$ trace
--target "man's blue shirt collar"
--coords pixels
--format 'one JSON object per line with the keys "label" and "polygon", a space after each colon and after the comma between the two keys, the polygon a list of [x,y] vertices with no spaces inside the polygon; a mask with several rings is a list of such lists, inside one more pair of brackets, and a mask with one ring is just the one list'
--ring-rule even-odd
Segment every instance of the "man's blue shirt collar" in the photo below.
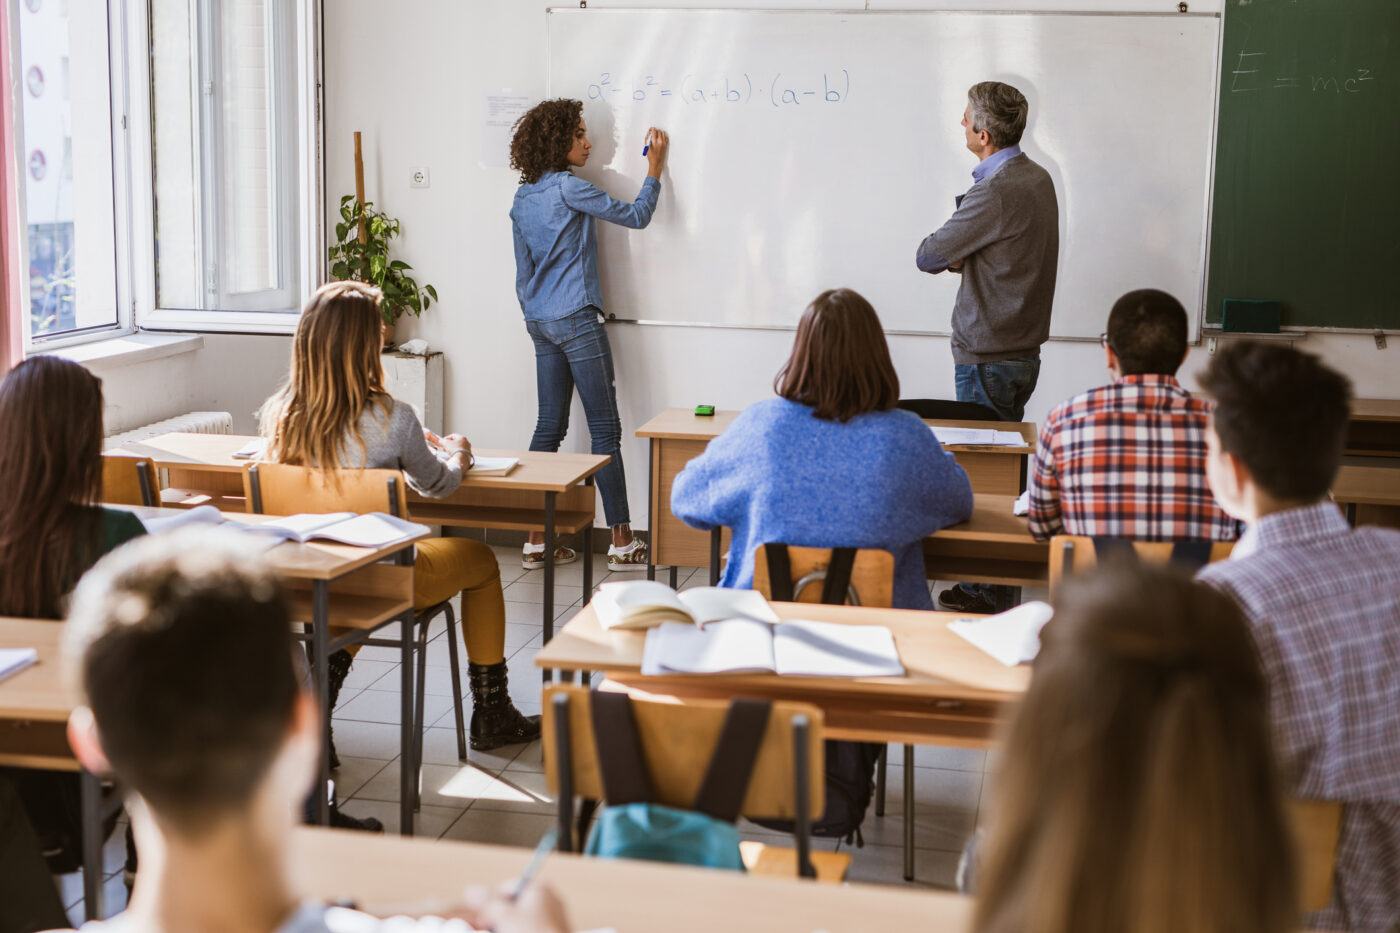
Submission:
{"label": "man's blue shirt collar", "polygon": [[1018,143],[999,150],[983,160],[971,171],[975,182],[980,182],[994,174],[1008,160],[1023,153]]}

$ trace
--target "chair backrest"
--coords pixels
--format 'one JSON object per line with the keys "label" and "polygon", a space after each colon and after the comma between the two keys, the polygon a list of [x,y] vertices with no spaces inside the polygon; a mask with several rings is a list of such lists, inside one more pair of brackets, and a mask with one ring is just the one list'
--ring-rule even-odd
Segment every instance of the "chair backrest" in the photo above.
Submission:
{"label": "chair backrest", "polygon": [[102,502],[125,505],[160,506],[159,484],[155,462],[150,458],[135,457],[116,454],[103,454]]}
{"label": "chair backrest", "polygon": [[993,408],[978,403],[938,399],[902,399],[897,404],[900,409],[911,411],[923,419],[945,420],[1005,421]]}
{"label": "chair backrest", "polygon": [[304,466],[259,462],[246,465],[243,474],[249,512],[276,515],[287,515],[311,512],[385,512],[400,517],[408,517],[405,482],[399,470],[345,468],[334,473]]}
{"label": "chair backrest", "polygon": [[1286,803],[1290,823],[1293,831],[1298,870],[1298,887],[1301,901],[1300,908],[1303,912],[1313,912],[1325,908],[1331,899],[1342,816],[1342,803],[1334,801],[1289,799]]}
{"label": "chair backrest", "polygon": [[[725,701],[687,700],[682,704],[673,698],[633,698],[632,709],[655,803],[688,809],[695,798],[729,707]],[[823,714],[820,709],[808,703],[774,702],[741,810],[745,817],[795,819],[795,791],[794,718],[807,718],[807,781],[810,819],[820,817],[825,807],[824,786]],[[602,775],[598,762],[591,711],[591,691],[582,687],[559,685],[545,689],[542,728],[542,737],[548,787],[558,793],[560,786],[559,718],[553,701],[556,696],[568,697],[567,737],[571,796],[604,799]]]}
{"label": "chair backrest", "polygon": [[[1094,537],[1075,535],[1056,535],[1051,540],[1049,554],[1049,588],[1052,599],[1064,576],[1085,572],[1095,566],[1101,556]],[[1152,563],[1167,563],[1174,559],[1174,550],[1180,552],[1182,542],[1151,542],[1114,539],[1118,548],[1132,550],[1140,560]],[[1186,542],[1193,549],[1199,549],[1207,564],[1228,558],[1234,548],[1234,541],[1208,542]]]}
{"label": "chair backrest", "polygon": [[[889,608],[892,604],[894,577],[894,558],[890,552],[876,549],[858,549],[851,572],[850,587],[858,598],[859,605],[871,608]],[[789,546],[788,551],[795,602],[821,602],[822,587],[819,581],[823,580],[832,558],[832,549]],[[755,550],[755,562],[753,588],[769,598],[773,598],[773,588],[765,545],[760,544]]]}

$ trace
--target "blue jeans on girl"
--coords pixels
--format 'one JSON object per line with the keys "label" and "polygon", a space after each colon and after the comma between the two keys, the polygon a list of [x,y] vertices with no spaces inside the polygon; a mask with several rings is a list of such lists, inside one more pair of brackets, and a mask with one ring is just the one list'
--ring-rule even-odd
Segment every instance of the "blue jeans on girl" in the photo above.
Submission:
{"label": "blue jeans on girl", "polygon": [[606,522],[611,527],[630,524],[624,469],[620,450],[621,426],[616,400],[613,358],[598,307],[589,306],[551,322],[526,320],[526,326],[535,346],[537,372],[538,418],[529,450],[557,452],[567,430],[573,390],[577,386],[589,427],[592,454],[611,456],[611,462],[596,474],[596,483],[602,499]]}

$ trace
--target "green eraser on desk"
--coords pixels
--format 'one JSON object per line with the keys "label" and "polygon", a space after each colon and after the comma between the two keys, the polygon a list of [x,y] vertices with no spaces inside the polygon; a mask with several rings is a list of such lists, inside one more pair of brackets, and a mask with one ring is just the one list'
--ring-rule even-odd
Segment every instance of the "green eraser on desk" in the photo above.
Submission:
{"label": "green eraser on desk", "polygon": [[1279,333],[1281,328],[1282,302],[1277,300],[1255,300],[1226,298],[1223,302],[1221,330],[1227,332],[1256,333]]}
{"label": "green eraser on desk", "polygon": [[713,416],[715,413],[715,405],[697,405],[694,410],[694,414],[698,416]]}

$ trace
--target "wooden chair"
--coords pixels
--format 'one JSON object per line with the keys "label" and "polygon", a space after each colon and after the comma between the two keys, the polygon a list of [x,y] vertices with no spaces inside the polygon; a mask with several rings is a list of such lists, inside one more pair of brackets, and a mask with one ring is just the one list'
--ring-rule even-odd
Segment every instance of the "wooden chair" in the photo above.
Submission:
{"label": "wooden chair", "polygon": [[[343,469],[334,474],[308,467],[262,462],[246,464],[243,472],[245,493],[251,513],[287,515],[309,512],[386,512],[397,517],[407,517],[407,487],[399,470],[379,469]],[[415,769],[421,777],[425,687],[427,634],[431,621],[440,614],[445,617],[459,760],[468,758],[455,615],[449,599],[415,612],[414,624],[418,627],[416,685],[414,705]],[[365,644],[398,647],[398,641],[368,639]]]}
{"label": "wooden chair", "polygon": [[[1063,577],[1087,571],[1096,565],[1101,556],[1102,539],[1073,535],[1056,535],[1051,540],[1049,552],[1049,588],[1052,599]],[[1173,553],[1182,543],[1202,550],[1203,563],[1210,563],[1228,558],[1235,542],[1151,542],[1111,539],[1118,548],[1131,548],[1139,559],[1151,563],[1167,563],[1173,559]]]}
{"label": "wooden chair", "polygon": [[[810,851],[810,823],[824,812],[823,714],[819,708],[805,703],[775,702],[740,812],[750,818],[794,820],[795,850],[750,843],[740,845],[746,867],[753,873],[813,877],[822,882],[841,882],[850,863],[850,854]],[[728,709],[728,702],[704,700],[640,699],[633,695],[632,710],[655,804],[689,809],[698,790]],[[583,687],[558,685],[545,688],[542,733],[548,787],[557,795],[559,847],[563,852],[582,848],[574,844],[574,797],[599,800],[605,797],[591,714],[592,692]]]}
{"label": "wooden chair", "polygon": [[[858,549],[855,557],[846,601],[851,604],[875,608],[891,607],[894,573],[894,558],[887,550]],[[789,546],[787,550],[791,567],[791,579],[794,602],[821,602],[821,587],[811,585],[823,582],[832,557],[832,549]],[[774,599],[765,544],[755,548],[754,589]]]}
{"label": "wooden chair", "polygon": [[102,502],[111,504],[134,505],[157,507],[161,505],[158,476],[153,459],[115,454],[103,454]]}
{"label": "wooden chair", "polygon": [[[892,604],[894,561],[892,554],[884,550],[858,549],[852,568],[848,603],[875,608],[889,608]],[[794,601],[819,603],[821,588],[811,585],[825,580],[833,549],[788,546],[788,551]],[[771,599],[773,595],[766,546],[761,544],[755,550],[754,588]],[[904,748],[905,780],[904,793],[906,825],[911,827],[915,772],[913,764],[913,747],[906,744]],[[884,817],[888,751],[887,745],[881,751],[877,765],[875,803],[875,815]],[[913,848],[906,826],[905,879],[913,880]]]}
{"label": "wooden chair", "polygon": [[1298,871],[1298,887],[1301,901],[1300,908],[1305,913],[1323,909],[1331,900],[1336,857],[1339,842],[1342,814],[1342,803],[1334,801],[1290,799],[1287,803],[1287,811],[1294,837]]}

